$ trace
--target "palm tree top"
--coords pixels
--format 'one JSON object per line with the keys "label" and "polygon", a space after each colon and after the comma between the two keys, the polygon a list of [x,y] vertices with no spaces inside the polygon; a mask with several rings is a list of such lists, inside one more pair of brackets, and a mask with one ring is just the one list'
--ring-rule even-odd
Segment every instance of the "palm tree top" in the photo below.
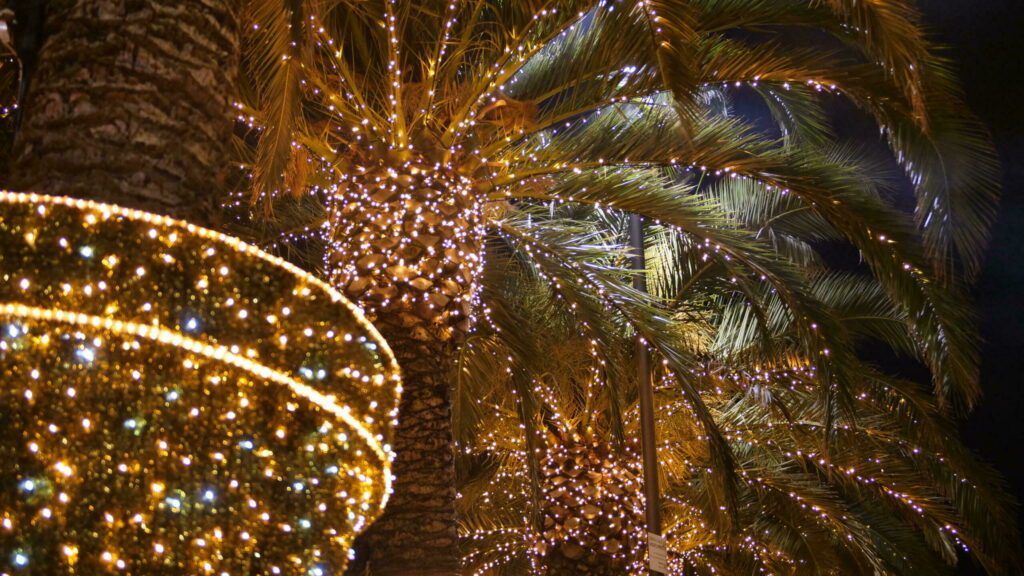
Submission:
{"label": "palm tree top", "polygon": [[[886,388],[936,418],[973,407],[979,396],[977,338],[965,290],[979,268],[997,202],[996,170],[986,132],[966,110],[949,63],[925,33],[913,2],[714,0],[509,0],[274,2],[252,2],[245,62],[248,74],[240,117],[254,129],[242,149],[250,175],[248,194],[269,209],[256,216],[258,232],[298,259],[323,267],[323,273],[380,318],[393,314],[417,337],[461,343],[492,333],[535,375],[542,368],[522,359],[545,354],[516,330],[521,316],[510,303],[527,282],[540,282],[548,292],[545,307],[565,307],[575,334],[591,342],[601,365],[614,374],[624,334],[642,336],[686,399],[677,412],[698,428],[713,477],[704,484],[716,527],[736,526],[749,462],[726,398],[707,393],[708,380],[695,368],[713,360],[738,371],[796,365],[814,368],[801,392],[775,390],[771,406],[805,416],[826,462],[843,460],[835,440],[878,414],[862,409],[859,395]],[[923,363],[932,374],[933,396],[895,385],[865,364],[857,346],[873,339]],[[653,295],[633,291],[624,267],[624,214],[642,214],[651,225],[646,239]],[[834,126],[842,114],[878,128],[879,142],[845,141]],[[838,272],[832,261],[845,250],[857,255],[856,272]],[[914,190],[913,214],[897,207],[900,183]],[[700,348],[691,347],[686,322],[701,326]],[[609,414],[627,412],[628,403],[611,395]],[[943,529],[937,538],[948,551],[956,539]],[[629,382],[618,374],[601,380]]]}
{"label": "palm tree top", "polygon": [[[745,166],[742,150],[710,150],[700,136],[702,120],[698,100],[712,87],[752,87],[776,113],[786,137],[819,141],[829,133],[819,108],[807,102],[816,92],[837,93],[872,116],[918,191],[917,221],[924,232],[927,253],[943,273],[955,263],[970,274],[976,273],[995,205],[994,167],[983,128],[963,111],[961,95],[944,60],[922,30],[918,11],[907,1],[878,4],[837,0],[822,2],[707,1],[677,2],[610,0],[405,2],[373,0],[324,3],[252,3],[249,16],[255,30],[246,55],[253,71],[252,97],[263,127],[253,183],[256,191],[283,190],[291,148],[316,143],[311,152],[329,160],[329,169],[341,174],[368,162],[400,162],[415,157],[450,167],[475,181],[482,194],[503,196],[526,178],[605,166],[680,164],[731,170],[771,182],[770,176],[791,177],[768,166]],[[602,113],[630,114],[662,124],[663,139],[653,140],[645,130],[623,130],[614,138],[587,138],[580,124]],[[722,126],[716,136],[736,138]]]}

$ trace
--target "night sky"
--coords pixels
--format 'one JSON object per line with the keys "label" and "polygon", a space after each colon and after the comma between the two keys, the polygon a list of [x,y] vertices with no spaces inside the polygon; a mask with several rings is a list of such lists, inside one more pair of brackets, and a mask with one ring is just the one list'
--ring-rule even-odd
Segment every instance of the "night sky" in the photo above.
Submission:
{"label": "night sky", "polygon": [[[982,372],[984,396],[981,406],[963,425],[966,442],[986,460],[996,466],[1011,483],[1018,500],[1024,501],[1024,389],[1021,376],[1024,371],[1024,190],[1024,0],[920,0],[932,29],[952,50],[952,56],[957,61],[971,107],[991,129],[1001,158],[1004,175],[1003,201],[985,269],[975,290],[984,340]],[[981,574],[969,565],[960,570],[962,574]]]}

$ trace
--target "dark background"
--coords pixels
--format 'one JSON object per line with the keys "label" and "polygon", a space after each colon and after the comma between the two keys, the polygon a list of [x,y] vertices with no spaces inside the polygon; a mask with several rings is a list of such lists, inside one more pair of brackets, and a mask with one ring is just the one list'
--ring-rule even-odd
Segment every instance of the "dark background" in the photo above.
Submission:
{"label": "dark background", "polygon": [[[995,465],[1007,478],[1018,500],[1024,501],[1024,388],[1020,379],[1024,370],[1024,0],[920,0],[927,22],[939,39],[948,45],[957,64],[971,107],[991,129],[1001,159],[1004,176],[1003,201],[984,271],[975,290],[983,335],[982,377],[985,394],[980,407],[963,423],[965,441],[986,460]],[[960,574],[982,574],[969,563],[964,562]]]}

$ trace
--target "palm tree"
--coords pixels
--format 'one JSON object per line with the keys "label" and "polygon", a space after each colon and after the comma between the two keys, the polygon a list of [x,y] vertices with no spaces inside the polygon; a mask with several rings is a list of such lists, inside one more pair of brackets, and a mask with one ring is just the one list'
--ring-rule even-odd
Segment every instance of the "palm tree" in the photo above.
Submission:
{"label": "palm tree", "polygon": [[24,119],[16,140],[10,172],[3,178],[6,188],[89,198],[182,218],[212,228],[220,221],[216,190],[226,182],[233,119],[230,108],[238,88],[239,14],[235,0],[187,1],[148,0],[129,5],[113,0],[78,0],[48,3],[46,26],[48,37],[39,54],[27,98],[18,104],[24,109]]}
{"label": "palm tree", "polygon": [[[457,569],[455,490],[450,409],[451,365],[475,323],[490,314],[477,298],[488,237],[546,267],[546,277],[578,307],[619,311],[674,371],[691,399],[690,414],[702,427],[719,470],[732,470],[733,456],[680,352],[658,334],[671,329],[658,304],[606,284],[609,280],[575,264],[571,247],[530,224],[533,209],[568,203],[642,214],[680,242],[704,247],[695,277],[724,277],[762,333],[780,314],[789,319],[803,359],[817,367],[825,414],[823,438],[833,439],[840,424],[853,421],[852,399],[860,368],[849,333],[830,316],[800,272],[809,257],[807,243],[795,243],[769,223],[745,220],[684,175],[700,174],[700,184],[744,188],[752,210],[782,202],[823,229],[813,240],[842,243],[855,249],[909,327],[912,350],[930,369],[941,410],[972,407],[978,396],[976,344],[962,285],[977,272],[996,201],[995,171],[984,130],[965,111],[949,67],[923,33],[912,2],[873,3],[837,0],[819,2],[606,0],[450,1],[342,0],[329,2],[255,3],[252,38],[245,52],[248,90],[239,116],[254,128],[246,140],[253,198],[262,202],[263,231],[310,263],[322,259],[323,273],[368,311],[394,348],[407,377],[398,427],[395,495],[384,517],[365,535],[358,558],[376,574],[449,574]],[[917,192],[913,223],[841,156],[829,152],[836,139],[829,122],[837,106],[850,105],[881,128],[883,140]],[[722,98],[755,96],[773,123],[723,113]],[[720,474],[712,499],[734,512],[734,474]]]}
{"label": "palm tree", "polygon": [[[761,337],[750,303],[737,300],[720,273],[700,273],[701,245],[680,245],[655,228],[648,236],[652,286],[659,301],[673,302],[676,348],[690,356],[690,377],[729,446],[737,478],[731,519],[710,496],[720,473],[701,428],[691,416],[692,396],[670,370],[656,374],[663,507],[672,574],[758,573],[811,574],[946,574],[966,549],[991,574],[1008,573],[1016,566],[1018,534],[1001,480],[962,445],[934,399],[916,383],[889,376],[865,361],[852,385],[852,406],[827,443],[822,442],[828,419],[820,374],[803,356],[793,322],[768,298],[761,301],[772,320]],[[617,349],[621,360],[632,353],[631,329],[617,314],[618,330],[602,331],[604,346],[580,329],[580,313],[566,305],[543,277],[542,267],[511,252],[490,252],[483,302],[501,312],[472,335],[460,352],[456,373],[461,515],[465,570],[475,574],[645,574],[642,497],[639,489],[638,426],[635,373],[615,370],[604,355]],[[912,355],[912,339],[901,311],[871,277],[832,270],[808,243],[804,245],[812,259],[805,279],[831,319],[857,342],[881,342]],[[563,207],[553,214],[534,214],[533,227],[575,231],[558,243],[575,248],[576,262],[600,273],[625,278],[625,216],[569,211]],[[713,187],[707,191],[745,220],[767,222],[793,246],[830,228],[785,204],[756,206],[741,188]]]}

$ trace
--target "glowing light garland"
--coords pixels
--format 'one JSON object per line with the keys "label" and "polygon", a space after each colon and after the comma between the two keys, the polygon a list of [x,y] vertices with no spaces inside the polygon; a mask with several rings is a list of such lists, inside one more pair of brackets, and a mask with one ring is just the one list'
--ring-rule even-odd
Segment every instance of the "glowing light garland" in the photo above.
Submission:
{"label": "glowing light garland", "polygon": [[119,573],[260,574],[331,574],[343,571],[352,539],[381,512],[391,486],[389,439],[401,390],[398,369],[387,346],[359,310],[323,282],[236,239],[169,218],[81,200],[0,191],[0,372],[0,398],[5,408],[0,437],[0,573],[79,574]]}

